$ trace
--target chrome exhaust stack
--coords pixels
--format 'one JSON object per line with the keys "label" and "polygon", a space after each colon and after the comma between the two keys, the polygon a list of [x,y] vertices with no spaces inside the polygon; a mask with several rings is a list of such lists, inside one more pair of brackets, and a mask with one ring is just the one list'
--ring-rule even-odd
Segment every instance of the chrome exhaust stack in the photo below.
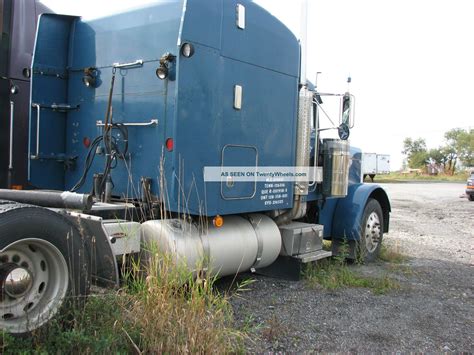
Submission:
{"label": "chrome exhaust stack", "polygon": [[[296,162],[295,166],[301,168],[308,168],[310,161],[311,127],[311,118],[312,120],[311,110],[313,103],[313,94],[305,85],[300,89],[299,100],[299,105],[297,125],[296,150]],[[292,220],[301,218],[306,214],[307,204],[302,197],[308,195],[309,187],[309,176],[307,181],[299,181],[295,182],[294,191],[294,204],[292,209],[283,213],[276,218],[275,222],[279,225],[285,224],[291,222]]]}

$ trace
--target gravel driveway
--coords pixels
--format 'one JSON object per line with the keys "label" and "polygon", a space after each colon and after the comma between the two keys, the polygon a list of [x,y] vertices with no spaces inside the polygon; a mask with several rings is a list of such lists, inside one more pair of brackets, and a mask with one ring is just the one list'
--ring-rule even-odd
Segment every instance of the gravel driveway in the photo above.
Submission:
{"label": "gravel driveway", "polygon": [[347,288],[334,291],[309,287],[304,281],[292,282],[251,275],[256,281],[249,286],[250,290],[232,299],[237,325],[250,334],[247,344],[248,352],[282,351],[296,352],[307,351],[334,352],[393,352],[397,351],[438,352],[455,351],[474,352],[474,249],[474,203],[461,196],[465,185],[452,183],[402,183],[384,185],[391,199],[392,207],[390,233],[384,236],[386,245],[408,256],[408,261],[396,266],[383,262],[351,267],[357,272],[366,275],[386,275],[398,281],[402,288],[380,295],[375,295],[371,290],[362,288]]}

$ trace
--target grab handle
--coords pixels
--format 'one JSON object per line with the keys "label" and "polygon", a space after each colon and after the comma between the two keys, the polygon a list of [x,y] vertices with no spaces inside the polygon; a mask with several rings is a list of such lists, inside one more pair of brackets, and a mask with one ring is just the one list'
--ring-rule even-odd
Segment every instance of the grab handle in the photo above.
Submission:
{"label": "grab handle", "polygon": [[40,114],[41,108],[39,104],[33,103],[32,106],[33,107],[37,109],[37,116],[36,139],[36,155],[32,155],[31,158],[32,159],[39,159],[40,149]]}
{"label": "grab handle", "polygon": [[10,101],[10,136],[9,155],[9,169],[12,170],[13,168],[13,151],[14,123],[14,102],[12,101]]}

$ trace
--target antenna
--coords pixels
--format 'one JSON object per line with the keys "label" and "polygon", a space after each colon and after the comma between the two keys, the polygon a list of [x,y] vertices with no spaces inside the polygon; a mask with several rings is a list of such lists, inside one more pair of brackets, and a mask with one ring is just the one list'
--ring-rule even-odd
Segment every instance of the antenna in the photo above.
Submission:
{"label": "antenna", "polygon": [[300,43],[301,49],[301,62],[300,83],[303,87],[307,85],[307,36],[308,28],[307,30],[308,24],[308,0],[302,0],[301,15]]}

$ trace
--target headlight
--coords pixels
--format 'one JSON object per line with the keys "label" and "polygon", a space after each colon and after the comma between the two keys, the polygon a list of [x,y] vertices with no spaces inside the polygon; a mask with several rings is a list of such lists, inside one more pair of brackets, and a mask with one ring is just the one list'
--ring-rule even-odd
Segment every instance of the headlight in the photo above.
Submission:
{"label": "headlight", "polygon": [[85,86],[89,88],[91,88],[95,87],[96,83],[96,79],[91,75],[87,74],[83,76],[82,81]]}
{"label": "headlight", "polygon": [[164,65],[162,65],[156,69],[156,74],[159,79],[163,80],[167,78],[168,74],[168,70],[166,66]]}
{"label": "headlight", "polygon": [[97,73],[97,69],[93,67],[86,67],[88,68],[84,68],[84,75],[82,79],[83,84],[87,87],[90,88],[95,88],[97,83],[96,78]]}

